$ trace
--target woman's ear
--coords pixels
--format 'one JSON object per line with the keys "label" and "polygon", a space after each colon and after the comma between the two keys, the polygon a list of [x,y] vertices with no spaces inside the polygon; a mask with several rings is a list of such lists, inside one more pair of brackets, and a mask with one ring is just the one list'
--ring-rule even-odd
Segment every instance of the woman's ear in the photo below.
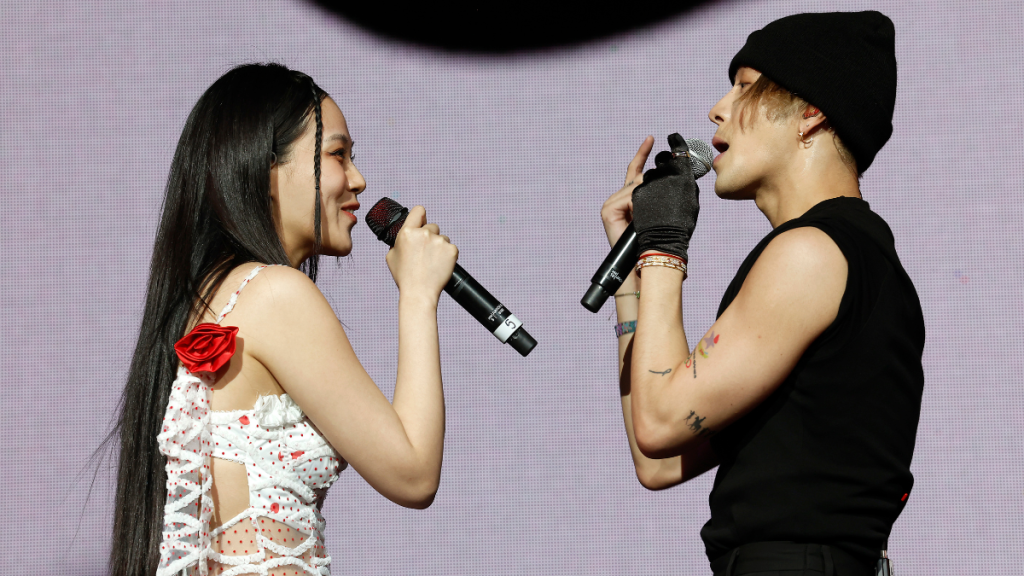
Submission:
{"label": "woman's ear", "polygon": [[270,174],[270,194],[272,201],[276,202],[279,201],[279,180],[280,176],[279,165],[276,161],[271,165]]}

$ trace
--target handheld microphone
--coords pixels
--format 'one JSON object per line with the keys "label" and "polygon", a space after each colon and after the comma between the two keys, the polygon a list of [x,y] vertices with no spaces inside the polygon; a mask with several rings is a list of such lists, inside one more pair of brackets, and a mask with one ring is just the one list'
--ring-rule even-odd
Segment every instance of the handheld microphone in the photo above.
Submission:
{"label": "handheld microphone", "polygon": [[[452,275],[444,289],[446,292],[500,341],[509,344],[525,358],[538,343],[522,326],[522,322],[497,300],[460,266],[456,264]],[[404,223],[409,211],[399,203],[384,196],[369,211],[365,219],[371,230],[378,239],[393,247],[398,234]]]}
{"label": "handheld microphone", "polygon": [[[612,294],[616,292],[628,276],[639,257],[637,237],[633,224],[630,223],[601,265],[591,280],[592,284],[581,300],[581,304],[587,309],[596,313]],[[699,179],[711,170],[713,154],[709,145],[698,139],[686,139],[691,166],[695,179]]]}

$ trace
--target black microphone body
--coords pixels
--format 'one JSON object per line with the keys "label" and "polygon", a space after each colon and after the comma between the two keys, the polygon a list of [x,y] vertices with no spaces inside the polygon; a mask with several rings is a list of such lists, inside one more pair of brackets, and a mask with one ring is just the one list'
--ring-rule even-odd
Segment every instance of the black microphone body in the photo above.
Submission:
{"label": "black microphone body", "polygon": [[633,224],[630,223],[592,278],[592,284],[580,302],[586,309],[596,313],[603,305],[621,286],[639,258],[637,236]]}
{"label": "black microphone body", "polygon": [[522,323],[516,317],[460,266],[456,264],[452,275],[444,289],[450,296],[502,342],[510,345],[525,357],[536,345],[536,341],[522,327]]}
{"label": "black microphone body", "polygon": [[[451,277],[444,288],[449,295],[503,343],[508,343],[525,358],[538,343],[522,326],[522,322],[515,316],[460,266],[456,263]],[[372,207],[365,220],[378,239],[393,247],[395,239],[409,211],[390,198],[384,197]]]}

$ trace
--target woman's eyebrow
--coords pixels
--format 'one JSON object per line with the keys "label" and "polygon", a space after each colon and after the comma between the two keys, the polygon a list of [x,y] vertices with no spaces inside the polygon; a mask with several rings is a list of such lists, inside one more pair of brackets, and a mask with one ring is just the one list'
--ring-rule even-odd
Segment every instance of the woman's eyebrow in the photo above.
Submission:
{"label": "woman's eyebrow", "polygon": [[327,142],[332,142],[339,141],[347,145],[351,146],[352,142],[349,136],[345,134],[337,133],[327,138]]}

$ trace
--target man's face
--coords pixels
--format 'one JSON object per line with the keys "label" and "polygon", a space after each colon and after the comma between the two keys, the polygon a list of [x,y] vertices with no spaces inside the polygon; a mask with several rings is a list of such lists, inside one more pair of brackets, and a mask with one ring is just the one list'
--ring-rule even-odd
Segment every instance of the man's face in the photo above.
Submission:
{"label": "man's face", "polygon": [[711,144],[721,153],[714,158],[713,167],[717,175],[715,191],[720,198],[739,200],[754,199],[757,190],[789,163],[796,146],[788,145],[798,140],[798,127],[795,119],[785,119],[777,122],[769,121],[760,107],[745,107],[739,99],[762,74],[750,67],[742,67],[737,70],[733,88],[709,111],[709,118],[718,128]]}

